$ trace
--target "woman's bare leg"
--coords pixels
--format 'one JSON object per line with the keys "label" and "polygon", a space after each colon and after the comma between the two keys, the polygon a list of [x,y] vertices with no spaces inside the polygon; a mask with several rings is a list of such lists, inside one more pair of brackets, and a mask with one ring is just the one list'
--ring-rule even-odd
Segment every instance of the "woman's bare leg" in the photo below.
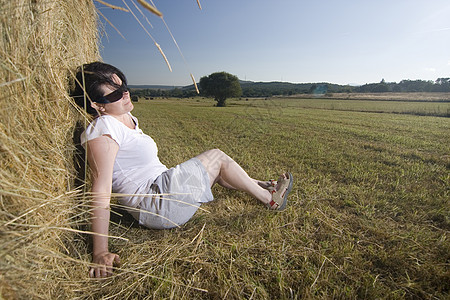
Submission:
{"label": "woman's bare leg", "polygon": [[231,158],[219,149],[211,149],[197,156],[204,166],[210,178],[211,186],[215,183],[218,183],[225,187],[240,190],[248,193],[265,204],[268,204],[271,200],[271,193],[266,189],[260,186],[257,180],[253,179]]}
{"label": "woman's bare leg", "polygon": [[[277,182],[275,181],[263,181],[255,179],[252,178],[252,180],[256,182],[258,185],[267,190],[270,188],[275,186]],[[223,187],[228,188],[226,189],[231,189],[235,190],[237,188],[235,188],[228,183],[223,180],[224,179],[220,177],[217,181],[217,183]]]}

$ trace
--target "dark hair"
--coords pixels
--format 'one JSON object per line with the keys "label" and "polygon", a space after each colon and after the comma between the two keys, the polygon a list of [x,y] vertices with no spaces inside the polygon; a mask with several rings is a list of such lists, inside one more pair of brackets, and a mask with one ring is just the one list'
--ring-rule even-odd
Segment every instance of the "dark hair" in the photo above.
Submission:
{"label": "dark hair", "polygon": [[[117,75],[126,86],[127,82],[125,75],[117,68],[108,64],[100,62],[93,62],[91,63],[82,65],[77,69],[74,87],[71,92],[71,95],[78,106],[86,110],[90,114],[97,117],[97,111],[91,107],[89,99],[93,102],[97,99],[103,96],[103,91],[99,88],[103,85],[109,85],[116,88],[121,86],[114,82],[112,78],[113,74]],[[86,99],[86,108],[84,97],[86,92],[87,101]]]}

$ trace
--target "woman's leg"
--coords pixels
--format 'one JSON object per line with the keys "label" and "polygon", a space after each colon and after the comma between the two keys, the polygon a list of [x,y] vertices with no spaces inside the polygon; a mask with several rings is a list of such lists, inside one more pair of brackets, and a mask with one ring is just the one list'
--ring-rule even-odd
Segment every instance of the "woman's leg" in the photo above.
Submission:
{"label": "woman's leg", "polygon": [[214,149],[204,152],[196,157],[201,161],[210,177],[211,187],[215,182],[225,187],[247,192],[248,193],[265,204],[268,204],[271,200],[271,193],[266,189],[259,185],[259,181],[250,178],[246,172],[231,158],[219,149]]}
{"label": "woman's leg", "polygon": [[[260,186],[265,189],[268,190],[270,190],[270,188],[274,188],[277,182],[278,181],[271,180],[267,181],[263,181],[255,179],[251,179],[253,180]],[[233,190],[237,189],[235,188],[228,183],[226,182],[220,177],[217,181],[218,184],[228,189],[235,189]]]}

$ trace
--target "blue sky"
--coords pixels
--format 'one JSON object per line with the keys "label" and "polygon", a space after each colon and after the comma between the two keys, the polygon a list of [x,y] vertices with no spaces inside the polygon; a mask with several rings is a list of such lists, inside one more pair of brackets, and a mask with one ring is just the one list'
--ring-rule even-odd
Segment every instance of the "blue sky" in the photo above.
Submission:
{"label": "blue sky", "polygon": [[[201,77],[219,71],[227,71],[243,80],[260,81],[283,81],[296,83],[323,82],[342,84],[361,84],[377,82],[384,78],[388,82],[410,79],[434,80],[440,77],[450,77],[450,0],[374,0],[370,1],[354,0],[281,0],[277,1],[259,0],[199,0],[203,10],[199,10],[196,0],[153,0],[157,8],[161,11],[185,58],[181,56],[161,19],[141,8],[153,28],[147,22],[133,4],[139,5],[136,0],[124,0],[130,7],[165,53],[172,67],[170,71],[152,40],[130,13],[112,9],[94,1],[98,10],[125,36],[126,41],[100,15],[101,27],[101,52],[103,60],[120,68],[126,75],[130,84],[156,84],[180,86],[192,84],[190,73],[199,81]],[[123,0],[103,0],[111,4],[124,7]]]}

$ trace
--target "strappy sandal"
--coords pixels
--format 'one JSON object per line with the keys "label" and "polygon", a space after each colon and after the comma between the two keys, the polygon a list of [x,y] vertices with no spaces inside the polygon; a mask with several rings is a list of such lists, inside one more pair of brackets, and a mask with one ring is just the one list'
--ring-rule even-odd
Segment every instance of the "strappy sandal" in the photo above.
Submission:
{"label": "strappy sandal", "polygon": [[279,184],[278,191],[275,186],[271,191],[272,195],[272,199],[268,205],[270,209],[277,210],[281,210],[285,209],[287,202],[287,197],[292,188],[293,184],[293,177],[291,173],[287,172],[284,177],[282,176],[281,175],[278,181],[278,186]]}
{"label": "strappy sandal", "polygon": [[275,188],[277,184],[277,181],[273,179],[271,179],[262,183],[259,183],[260,186],[265,189],[269,191],[270,192],[272,192]]}

